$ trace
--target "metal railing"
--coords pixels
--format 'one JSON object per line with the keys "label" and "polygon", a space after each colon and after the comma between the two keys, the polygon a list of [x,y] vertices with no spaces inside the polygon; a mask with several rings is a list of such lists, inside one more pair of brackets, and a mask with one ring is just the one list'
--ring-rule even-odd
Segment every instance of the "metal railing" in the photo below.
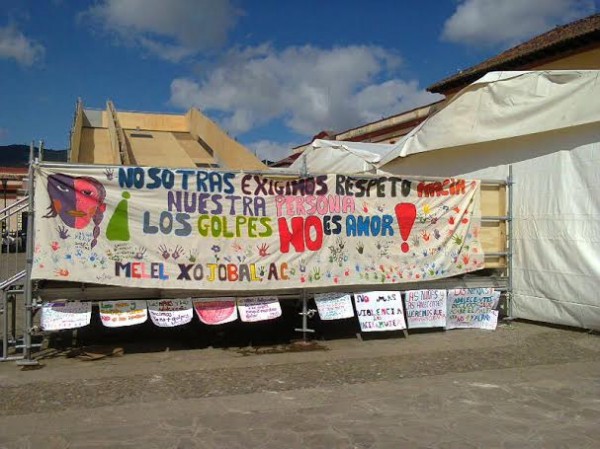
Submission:
{"label": "metal railing", "polygon": [[[4,361],[19,360],[24,358],[24,354],[17,354],[16,349],[18,349],[17,330],[17,295],[23,295],[26,272],[24,270],[1,282],[0,287],[2,322],[2,353],[0,357],[0,361]],[[11,349],[16,350],[11,353]]]}
{"label": "metal railing", "polygon": [[[24,197],[0,210],[0,224],[2,228],[2,237],[0,259],[0,289],[2,321],[2,344],[3,350],[0,361],[17,360],[22,364],[38,363],[31,359],[33,323],[33,316],[35,309],[32,298],[31,271],[31,265],[33,257],[33,177],[34,143],[30,146],[28,178],[27,176],[27,193]],[[19,309],[23,314],[22,343],[18,344],[17,329],[18,313]],[[22,355],[9,354],[9,347],[22,350]],[[39,154],[42,154],[43,145],[40,141]]]}
{"label": "metal railing", "polygon": [[18,346],[17,331],[17,309],[22,302],[26,278],[25,263],[25,251],[27,240],[26,224],[23,219],[23,213],[28,210],[30,197],[26,196],[0,210],[0,223],[2,227],[2,237],[0,259],[0,304],[2,316],[2,353],[0,357],[0,361],[21,360],[23,355],[17,353]]}

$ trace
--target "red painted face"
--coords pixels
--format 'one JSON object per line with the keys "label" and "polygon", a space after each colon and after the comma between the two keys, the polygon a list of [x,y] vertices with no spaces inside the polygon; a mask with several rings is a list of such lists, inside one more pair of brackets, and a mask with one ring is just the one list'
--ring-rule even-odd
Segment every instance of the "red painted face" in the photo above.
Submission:
{"label": "red painted face", "polygon": [[75,208],[66,212],[70,215],[75,218],[75,229],[83,229],[89,224],[99,207],[100,207],[103,212],[105,206],[102,202],[103,198],[101,198],[97,186],[92,183],[87,179],[75,178],[74,182],[75,198]]}
{"label": "red painted face", "polygon": [[45,218],[52,218],[58,215],[66,226],[77,229],[84,229],[94,220],[94,234],[99,232],[98,226],[102,220],[106,207],[104,202],[106,193],[103,185],[95,179],[87,177],[75,177],[60,173],[49,175],[47,188],[51,203],[50,210]]}

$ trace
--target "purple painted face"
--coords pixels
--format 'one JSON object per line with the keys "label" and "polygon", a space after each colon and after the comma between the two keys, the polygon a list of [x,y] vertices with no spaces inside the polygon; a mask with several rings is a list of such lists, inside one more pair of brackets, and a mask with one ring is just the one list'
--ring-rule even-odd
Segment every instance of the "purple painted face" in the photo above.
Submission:
{"label": "purple painted face", "polygon": [[97,212],[104,212],[105,208],[104,200],[105,196],[105,190],[101,183],[92,178],[84,177],[73,177],[62,174],[49,175],[47,189],[52,204],[51,208],[54,213],[59,215],[62,220],[67,226],[77,229],[83,229],[89,224]]}

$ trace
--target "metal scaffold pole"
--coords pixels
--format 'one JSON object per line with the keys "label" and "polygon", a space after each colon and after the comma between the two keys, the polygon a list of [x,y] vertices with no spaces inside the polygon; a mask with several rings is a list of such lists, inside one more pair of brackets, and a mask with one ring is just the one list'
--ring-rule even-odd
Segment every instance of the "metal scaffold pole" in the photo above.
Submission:
{"label": "metal scaffold pole", "polygon": [[[34,308],[33,299],[33,288],[31,278],[33,259],[33,249],[34,241],[33,237],[34,205],[34,166],[38,163],[34,155],[34,145],[32,141],[30,146],[28,184],[28,197],[27,220],[26,270],[24,288],[24,294],[25,298],[24,305],[24,319],[25,323],[24,330],[23,355],[23,359],[16,362],[21,365],[37,365],[39,361],[32,359],[32,341]],[[43,142],[40,142],[40,153],[42,152]]]}
{"label": "metal scaffold pole", "polygon": [[296,328],[295,331],[302,332],[302,342],[306,344],[308,341],[308,333],[315,333],[314,329],[308,328],[308,319],[313,317],[317,310],[308,309],[308,301],[307,294],[304,288],[301,295],[302,303],[302,311],[298,314],[302,316],[302,328]]}

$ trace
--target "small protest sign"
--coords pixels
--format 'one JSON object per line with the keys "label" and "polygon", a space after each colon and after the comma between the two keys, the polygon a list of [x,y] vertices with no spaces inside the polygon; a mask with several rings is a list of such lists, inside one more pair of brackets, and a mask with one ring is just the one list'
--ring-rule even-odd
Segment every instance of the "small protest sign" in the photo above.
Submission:
{"label": "small protest sign", "polygon": [[278,298],[274,296],[268,296],[264,297],[257,297],[241,298],[237,300],[237,305],[240,318],[243,322],[253,322],[269,320],[277,318],[281,316],[282,312]]}
{"label": "small protest sign", "polygon": [[397,291],[371,291],[373,292],[358,293],[354,295],[356,309],[361,329],[362,332],[389,331],[406,329],[406,325],[404,317],[401,293]]}
{"label": "small protest sign", "polygon": [[473,288],[471,289],[453,289],[448,291],[447,302],[447,322],[446,329],[463,328],[476,328],[493,330],[496,326],[497,320],[497,313],[493,314],[494,309],[498,304],[500,293],[491,288]]}
{"label": "small protest sign", "polygon": [[405,303],[408,328],[419,328],[442,327],[446,327],[446,290],[411,290],[405,292]]}
{"label": "small protest sign", "polygon": [[92,311],[91,302],[87,301],[83,302],[79,301],[56,301],[58,302],[46,303],[42,306],[41,312],[40,325],[43,330],[48,331],[54,331],[79,328],[89,325]]}
{"label": "small protest sign", "polygon": [[354,317],[354,312],[350,294],[344,293],[323,293],[319,294],[315,294],[315,303],[321,320],[334,320]]}
{"label": "small protest sign", "polygon": [[100,313],[100,317],[103,325],[107,327],[121,327],[135,325],[144,323],[147,319],[147,309],[146,302],[142,300],[122,300],[118,301],[101,301],[99,305]]}
{"label": "small protest sign", "polygon": [[210,325],[216,325],[228,323],[237,320],[238,316],[235,299],[233,298],[220,298],[218,299],[195,299],[193,302],[195,311],[200,321],[205,324]]}
{"label": "small protest sign", "polygon": [[174,327],[187,324],[193,319],[193,313],[192,304],[190,299],[161,299],[157,300],[148,300],[147,303],[148,311],[153,324],[159,327]]}
{"label": "small protest sign", "polygon": [[488,315],[486,319],[482,321],[481,325],[481,329],[488,330],[495,330],[497,326],[498,317],[499,313],[497,310],[492,310]]}

